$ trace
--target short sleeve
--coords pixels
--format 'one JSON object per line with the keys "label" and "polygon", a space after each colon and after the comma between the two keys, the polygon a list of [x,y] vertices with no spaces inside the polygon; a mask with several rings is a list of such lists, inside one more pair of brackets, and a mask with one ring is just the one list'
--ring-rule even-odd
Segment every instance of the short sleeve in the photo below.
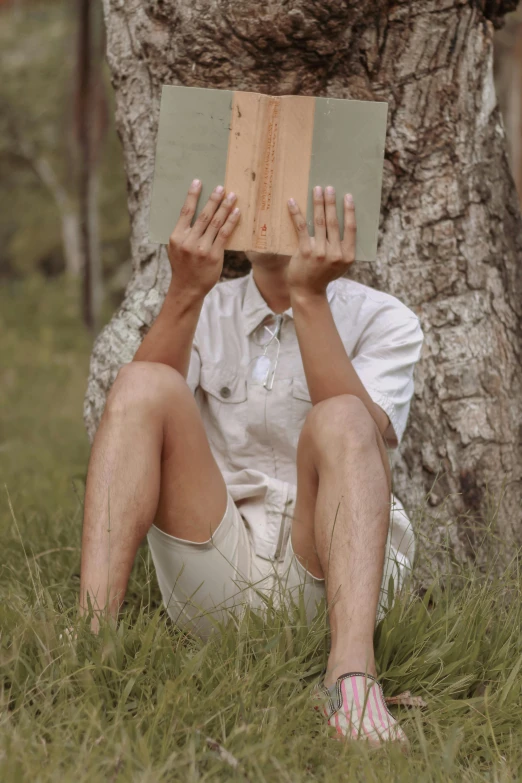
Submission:
{"label": "short sleeve", "polygon": [[388,449],[396,449],[401,443],[406,426],[414,390],[413,374],[415,365],[420,358],[424,337],[419,320],[415,315],[404,316],[400,311],[388,314],[384,330],[380,325],[369,326],[362,337],[352,363],[360,379],[373,401],[381,407],[389,416],[390,424],[383,436]]}
{"label": "short sleeve", "polygon": [[186,381],[193,394],[194,394],[200,382],[201,362],[200,354],[197,346],[196,339],[194,339],[191,352],[191,356]]}

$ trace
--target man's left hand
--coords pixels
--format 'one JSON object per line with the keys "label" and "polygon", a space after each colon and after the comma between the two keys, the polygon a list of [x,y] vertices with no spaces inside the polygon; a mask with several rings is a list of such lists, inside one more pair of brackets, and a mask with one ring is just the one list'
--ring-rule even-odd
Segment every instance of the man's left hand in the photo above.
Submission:
{"label": "man's left hand", "polygon": [[291,294],[324,295],[329,283],[345,274],[355,259],[356,224],[353,197],[348,193],[344,199],[344,235],[341,241],[337,216],[335,190],[330,186],[326,187],[324,195],[321,187],[317,186],[313,190],[314,213],[314,238],[309,235],[306,221],[299,207],[292,198],[287,204],[292,217],[299,241],[299,247],[292,257],[286,270],[287,280]]}

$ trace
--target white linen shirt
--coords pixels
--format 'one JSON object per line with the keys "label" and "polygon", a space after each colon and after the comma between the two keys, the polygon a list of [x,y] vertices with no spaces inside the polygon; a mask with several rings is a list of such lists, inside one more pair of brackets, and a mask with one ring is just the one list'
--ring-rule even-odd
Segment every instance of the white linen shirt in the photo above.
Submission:
{"label": "white linen shirt", "polygon": [[[281,558],[289,536],[296,497],[296,453],[298,440],[306,415],[312,407],[294,325],[292,308],[283,313],[279,335],[280,350],[271,391],[252,378],[253,362],[264,350],[254,339],[268,324],[273,333],[276,316],[260,294],[251,271],[247,276],[218,283],[205,298],[194,338],[187,380],[198,405],[212,452],[251,535],[255,554],[269,560]],[[391,422],[384,436],[388,450],[398,449],[404,433],[414,388],[413,369],[420,356],[424,336],[417,315],[395,297],[347,278],[339,278],[328,285],[327,296],[336,326],[352,364],[370,396],[389,416]],[[412,526],[399,500],[392,495],[391,543],[398,559],[411,568],[415,544]]]}

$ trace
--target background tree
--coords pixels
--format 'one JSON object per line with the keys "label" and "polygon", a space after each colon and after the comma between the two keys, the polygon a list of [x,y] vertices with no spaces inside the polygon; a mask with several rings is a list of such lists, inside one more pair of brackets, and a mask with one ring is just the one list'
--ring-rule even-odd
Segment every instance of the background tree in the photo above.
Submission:
{"label": "background tree", "polygon": [[[38,264],[46,270],[56,267],[56,239],[58,234],[64,270],[72,279],[80,275],[82,267],[76,181],[73,171],[73,156],[67,154],[65,140],[71,123],[65,108],[64,65],[69,79],[67,53],[63,43],[67,30],[66,14],[47,11],[49,19],[33,18],[35,8],[19,2],[11,7],[6,3],[0,6],[1,21],[0,26],[1,75],[0,86],[0,200],[1,227],[0,273],[24,273]],[[17,265],[17,256],[25,260]],[[18,246],[12,249],[11,240]],[[54,228],[58,222],[59,232]]]}
{"label": "background tree", "polygon": [[[0,279],[7,281],[31,277],[40,272],[47,281],[67,273],[67,290],[75,291],[82,272],[82,252],[80,239],[78,117],[78,2],[71,3],[66,0],[19,0],[14,4],[6,0],[0,7]],[[97,14],[94,26],[96,99],[94,109],[84,116],[94,135],[94,158],[104,295],[103,323],[107,321],[121,297],[128,278],[129,230],[121,146],[114,130],[113,94],[104,55],[102,0],[95,0],[89,4]]]}
{"label": "background tree", "polygon": [[[503,543],[522,542],[521,509],[522,494],[520,329],[522,290],[519,259],[522,246],[522,224],[513,180],[509,172],[504,129],[496,101],[492,69],[494,28],[516,2],[418,0],[416,4],[378,0],[355,2],[292,0],[265,3],[200,0],[104,0],[109,61],[116,98],[117,127],[123,144],[132,230],[133,275],[121,306],[94,345],[84,414],[91,440],[119,365],[130,360],[159,310],[170,275],[165,250],[147,242],[147,226],[161,83],[388,101],[389,111],[378,261],[353,265],[352,278],[397,296],[419,315],[426,336],[423,356],[416,373],[416,391],[405,441],[393,461],[395,492],[426,536],[427,555],[446,540],[456,558],[488,556],[480,547],[480,530],[493,516]],[[247,270],[237,255],[227,264],[226,276]],[[429,513],[418,514],[427,496]]]}
{"label": "background tree", "polygon": [[24,163],[43,186],[54,203],[60,222],[62,247],[66,274],[72,278],[77,278],[81,275],[82,259],[80,232],[80,223],[77,206],[73,190],[63,184],[51,159],[34,144],[29,133],[23,128],[25,118],[17,117],[11,105],[0,99],[0,109],[2,113],[4,130],[2,146],[0,153],[4,159],[4,164],[10,161],[14,167],[18,163]]}
{"label": "background tree", "polygon": [[77,62],[75,95],[76,103],[75,125],[79,162],[79,188],[80,242],[82,254],[82,275],[83,279],[82,314],[87,327],[94,331],[99,318],[102,301],[102,272],[98,212],[98,197],[99,185],[98,168],[102,143],[107,129],[107,111],[102,72],[102,59],[104,32],[99,3],[88,0],[77,0],[78,13],[77,26]]}

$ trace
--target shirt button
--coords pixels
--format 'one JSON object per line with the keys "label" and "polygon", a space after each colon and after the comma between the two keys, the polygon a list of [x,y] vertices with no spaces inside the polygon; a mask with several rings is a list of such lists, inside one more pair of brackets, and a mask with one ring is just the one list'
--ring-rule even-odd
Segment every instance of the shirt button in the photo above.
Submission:
{"label": "shirt button", "polygon": [[230,388],[229,388],[225,386],[220,389],[220,395],[225,398],[231,397],[230,396],[231,392]]}

